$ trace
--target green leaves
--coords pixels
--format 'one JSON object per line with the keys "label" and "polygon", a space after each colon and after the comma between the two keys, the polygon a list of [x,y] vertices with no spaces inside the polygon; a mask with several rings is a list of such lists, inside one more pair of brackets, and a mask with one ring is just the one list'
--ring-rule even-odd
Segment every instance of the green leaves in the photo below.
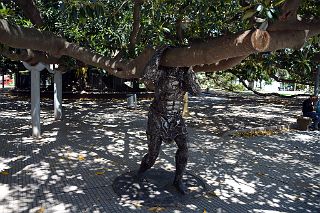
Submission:
{"label": "green leaves", "polygon": [[271,1],[272,0],[265,0],[264,3],[266,5],[270,5]]}
{"label": "green leaves", "polygon": [[67,2],[64,7],[60,8],[65,11],[62,12],[68,13],[69,18],[70,18],[74,21],[78,21],[78,19],[81,19],[82,24],[89,20],[86,19],[93,19],[98,18],[102,16],[104,16],[104,8],[102,3],[98,3],[97,1],[92,1],[88,2],[81,2],[83,3],[75,2]]}
{"label": "green leaves", "polygon": [[250,18],[255,14],[256,14],[257,11],[252,9],[247,11],[246,11],[242,18],[242,20],[245,20]]}
{"label": "green leaves", "polygon": [[280,10],[281,9],[277,7],[282,4],[285,0],[271,1],[273,0],[266,0],[262,1],[254,1],[249,5],[241,9],[244,11],[244,15],[242,16],[242,20],[246,20],[253,17],[254,15],[256,19],[257,18],[269,20],[275,20],[277,17]]}
{"label": "green leaves", "polygon": [[6,176],[10,174],[8,171],[2,171],[1,170],[0,175],[2,175]]}
{"label": "green leaves", "polygon": [[275,7],[276,7],[284,3],[286,0],[275,0],[273,4],[274,6]]}
{"label": "green leaves", "polygon": [[8,8],[1,2],[0,5],[0,17],[3,18],[13,15],[13,11]]}

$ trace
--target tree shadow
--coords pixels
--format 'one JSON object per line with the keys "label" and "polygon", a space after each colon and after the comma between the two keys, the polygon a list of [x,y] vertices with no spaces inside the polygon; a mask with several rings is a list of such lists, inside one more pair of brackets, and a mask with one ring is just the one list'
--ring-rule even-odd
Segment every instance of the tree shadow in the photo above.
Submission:
{"label": "tree shadow", "polygon": [[[0,96],[2,117],[0,136],[0,212],[35,212],[41,208],[49,212],[123,212],[136,210],[147,211],[147,207],[140,203],[118,197],[112,188],[113,181],[122,174],[138,169],[142,156],[147,152],[145,128],[147,109],[150,101],[140,101],[138,110],[127,110],[125,102],[113,100],[109,102],[100,100],[74,101],[64,100],[64,121],[53,121],[52,104],[45,100],[42,104],[42,127],[43,135],[40,140],[35,140],[30,137],[30,109],[28,101],[22,101],[18,99],[10,99]],[[318,132],[289,132],[281,135],[247,138],[225,138],[218,136],[225,129],[234,127],[228,123],[233,119],[246,119],[245,115],[233,113],[237,110],[245,110],[249,113],[256,113],[259,104],[266,106],[263,114],[273,113],[281,119],[285,114],[283,109],[278,113],[274,102],[269,103],[262,100],[253,107],[249,104],[246,110],[245,105],[249,100],[240,98],[232,101],[222,96],[207,98],[209,97],[191,98],[190,105],[194,115],[188,123],[204,118],[213,122],[189,127],[190,143],[190,156],[187,170],[204,179],[209,188],[208,192],[204,193],[180,206],[168,207],[163,211],[202,212],[204,208],[211,212],[224,210],[232,212],[290,211],[317,212],[320,208],[319,141],[320,137]],[[154,168],[174,171],[174,158],[176,146],[163,145],[160,155]],[[266,119],[258,117],[253,125],[267,124]],[[213,125],[219,126],[220,131],[212,131]],[[293,110],[288,106],[290,114],[299,113]],[[201,107],[208,107],[208,112]]]}
{"label": "tree shadow", "polygon": [[299,98],[286,99],[277,97],[272,97],[268,98],[251,95],[242,95],[242,96],[232,93],[216,93],[212,94],[203,95],[200,97],[190,97],[190,105],[191,117],[187,119],[187,124],[191,127],[198,128],[202,128],[218,135],[223,135],[226,131],[241,129],[249,129],[257,127],[273,126],[278,125],[284,125],[296,122],[296,118],[301,114],[301,105],[303,100]]}

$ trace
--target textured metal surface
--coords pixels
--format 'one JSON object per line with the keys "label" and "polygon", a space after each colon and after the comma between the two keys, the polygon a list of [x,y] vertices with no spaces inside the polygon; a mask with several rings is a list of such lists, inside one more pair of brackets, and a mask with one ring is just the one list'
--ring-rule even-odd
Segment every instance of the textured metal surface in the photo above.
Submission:
{"label": "textured metal surface", "polygon": [[184,67],[165,67],[158,65],[164,52],[168,47],[164,46],[157,50],[148,64],[145,69],[143,79],[146,81],[151,81],[155,88],[153,101],[149,109],[148,118],[147,134],[148,138],[148,152],[143,158],[138,173],[142,174],[153,166],[159,154],[162,142],[169,143],[174,141],[177,146],[177,150],[175,154],[176,170],[173,182],[175,186],[181,193],[185,193],[185,187],[182,181],[183,176],[187,164],[188,156],[188,138],[186,125],[181,113],[183,104],[183,98],[186,92],[189,92],[193,94],[199,94],[201,90],[192,68]]}

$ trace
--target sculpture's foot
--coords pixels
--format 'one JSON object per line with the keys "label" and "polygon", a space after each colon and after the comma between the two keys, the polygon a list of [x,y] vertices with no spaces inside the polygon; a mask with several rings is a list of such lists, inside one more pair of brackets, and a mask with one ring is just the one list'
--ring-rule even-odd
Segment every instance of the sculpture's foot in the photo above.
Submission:
{"label": "sculpture's foot", "polygon": [[139,171],[135,174],[134,179],[135,179],[139,182],[142,182],[144,178],[144,172],[141,172]]}
{"label": "sculpture's foot", "polygon": [[187,189],[186,186],[181,182],[183,181],[174,181],[173,185],[177,190],[178,191],[182,194],[185,195],[187,193]]}
{"label": "sculpture's foot", "polygon": [[140,168],[135,175],[135,177],[136,181],[141,182],[147,181],[146,180],[146,174],[145,174],[147,170],[146,169],[142,169]]}
{"label": "sculpture's foot", "polygon": [[143,175],[145,171],[144,171],[140,169],[139,169],[136,174],[136,176],[142,176]]}
{"label": "sculpture's foot", "polygon": [[146,160],[142,160],[141,164],[138,171],[137,172],[137,176],[143,176],[145,172],[151,168],[153,164],[151,165],[146,163]]}

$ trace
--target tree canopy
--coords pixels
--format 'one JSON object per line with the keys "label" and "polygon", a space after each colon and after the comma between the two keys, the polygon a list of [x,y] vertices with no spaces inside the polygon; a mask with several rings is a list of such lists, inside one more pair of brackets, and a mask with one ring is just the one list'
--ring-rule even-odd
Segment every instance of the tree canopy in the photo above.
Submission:
{"label": "tree canopy", "polygon": [[[285,0],[198,1],[194,0],[188,1],[158,0],[154,1],[136,0],[111,1],[107,0],[63,0],[59,1],[43,0],[3,0],[0,6],[0,54],[12,60],[26,61],[32,64],[39,62],[60,64],[61,69],[80,63],[97,67],[105,70],[110,74],[123,78],[140,78],[144,67],[151,57],[157,47],[163,44],[169,44],[175,47],[166,52],[161,62],[162,66],[192,66],[196,72],[211,72],[228,70],[246,79],[258,79],[270,77],[279,80],[311,81],[314,68],[313,59],[319,53],[320,15],[319,1]],[[284,79],[284,72],[290,72],[290,79]]]}

